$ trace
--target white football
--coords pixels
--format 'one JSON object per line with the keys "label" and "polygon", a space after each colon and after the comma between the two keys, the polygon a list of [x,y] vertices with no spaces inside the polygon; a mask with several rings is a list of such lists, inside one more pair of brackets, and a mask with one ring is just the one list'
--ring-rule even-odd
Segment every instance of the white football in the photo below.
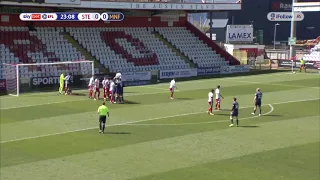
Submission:
{"label": "white football", "polygon": [[295,74],[297,72],[294,71],[293,73]]}

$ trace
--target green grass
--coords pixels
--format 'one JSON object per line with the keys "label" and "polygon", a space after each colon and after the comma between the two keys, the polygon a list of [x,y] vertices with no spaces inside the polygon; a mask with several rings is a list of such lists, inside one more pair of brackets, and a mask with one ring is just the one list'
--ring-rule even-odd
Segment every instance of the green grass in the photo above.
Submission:
{"label": "green grass", "polygon": [[[111,116],[108,121],[107,134],[98,134],[98,123],[96,111],[101,102],[90,100],[85,96],[61,96],[54,92],[27,94],[17,97],[4,96],[0,98],[1,152],[0,164],[1,180],[47,180],[66,179],[70,180],[103,179],[114,180],[133,179],[137,180],[188,179],[210,180],[214,179],[279,180],[277,179],[290,180],[319,179],[319,118],[320,100],[319,75],[299,73],[293,75],[286,73],[208,79],[177,82],[178,90],[173,101],[168,98],[168,83],[139,87],[126,87],[125,92],[126,104],[108,104]],[[222,102],[222,109],[213,116],[206,114],[208,92],[218,84],[222,87],[221,92],[225,97]],[[263,90],[263,117],[251,116],[253,95],[257,86]],[[237,97],[240,105],[240,127],[229,128],[229,111],[233,97]],[[86,91],[77,91],[81,94],[86,94]]]}

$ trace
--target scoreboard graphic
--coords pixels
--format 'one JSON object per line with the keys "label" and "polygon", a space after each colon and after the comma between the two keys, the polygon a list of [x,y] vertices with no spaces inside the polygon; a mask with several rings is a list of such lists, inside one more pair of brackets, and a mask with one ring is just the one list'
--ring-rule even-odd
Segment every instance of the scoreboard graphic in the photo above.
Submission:
{"label": "scoreboard graphic", "polygon": [[20,17],[20,20],[25,21],[101,21],[99,20],[106,21],[111,21],[109,22],[116,21],[120,21],[124,20],[124,14],[120,12],[108,12],[100,14],[101,13],[75,13],[71,12],[73,13],[21,13],[19,17]]}

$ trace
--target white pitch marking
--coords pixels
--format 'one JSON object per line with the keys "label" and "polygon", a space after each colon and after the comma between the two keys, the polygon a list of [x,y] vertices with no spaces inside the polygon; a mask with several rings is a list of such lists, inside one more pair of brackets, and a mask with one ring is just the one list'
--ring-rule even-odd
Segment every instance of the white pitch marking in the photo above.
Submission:
{"label": "white pitch marking", "polygon": [[[99,129],[96,127],[89,127],[91,128],[86,128],[75,130],[61,132],[44,135],[35,136],[22,138],[18,139],[9,140],[5,141],[1,141],[0,144],[6,143],[19,141],[33,139],[45,137],[58,135],[70,133],[83,131],[95,129]],[[107,127],[118,126],[130,124],[134,123],[150,121],[162,119],[178,117],[183,116],[198,114],[202,113],[204,112],[195,112],[193,113],[188,113],[162,117],[146,119],[144,120],[140,120],[128,122],[117,124],[111,125],[107,125]],[[302,102],[315,100],[319,100],[320,98],[312,98],[314,99],[309,99],[293,101],[289,101],[273,103],[273,105],[281,104],[285,104],[295,102]],[[250,107],[252,106],[247,106]],[[243,108],[245,108],[244,106]]]}
{"label": "white pitch marking", "polygon": [[[127,124],[125,125],[136,126],[173,126],[190,125],[194,125],[209,124],[216,123],[227,122],[231,120],[221,120],[219,121],[209,121],[205,122],[191,123],[185,123],[169,124]],[[262,114],[262,116],[267,115],[273,112],[274,110],[273,106],[270,104],[267,105],[270,106],[270,111],[264,114]],[[251,119],[259,117],[260,116],[254,116],[250,117],[240,118],[239,120]],[[244,107],[240,109],[248,108],[250,107]]]}

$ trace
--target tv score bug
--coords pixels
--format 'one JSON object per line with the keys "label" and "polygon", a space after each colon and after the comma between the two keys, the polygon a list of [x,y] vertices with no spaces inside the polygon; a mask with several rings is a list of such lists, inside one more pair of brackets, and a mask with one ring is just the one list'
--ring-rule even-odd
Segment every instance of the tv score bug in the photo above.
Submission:
{"label": "tv score bug", "polygon": [[25,21],[97,21],[101,20],[106,21],[122,21],[124,18],[124,14],[119,12],[111,12],[99,14],[100,13],[76,13],[70,12],[72,13],[21,13],[19,17],[20,17],[20,20]]}
{"label": "tv score bug", "polygon": [[120,21],[124,20],[124,14],[120,12],[110,12],[106,13],[102,13],[100,17],[102,21]]}

